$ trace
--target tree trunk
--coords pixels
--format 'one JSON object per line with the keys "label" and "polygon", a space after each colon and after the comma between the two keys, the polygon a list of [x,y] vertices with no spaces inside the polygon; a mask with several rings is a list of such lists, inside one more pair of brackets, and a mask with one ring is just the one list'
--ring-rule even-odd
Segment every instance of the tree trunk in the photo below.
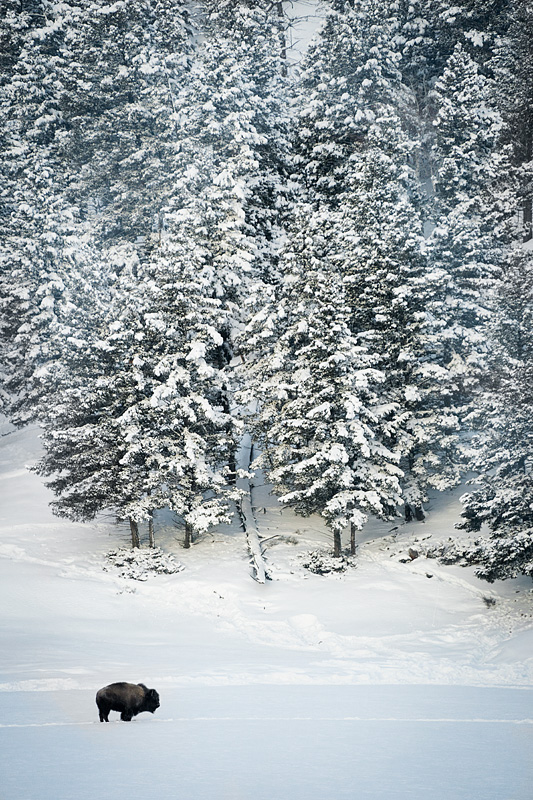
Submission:
{"label": "tree trunk", "polygon": [[531,198],[524,201],[523,212],[524,234],[523,239],[524,243],[529,242],[532,237],[532,233],[533,211]]}
{"label": "tree trunk", "polygon": [[[287,74],[287,67],[286,63],[287,57],[287,44],[285,31],[282,29],[280,32],[280,53],[283,60],[282,73],[285,77]],[[280,1],[276,3],[276,8],[277,14],[280,20],[284,19],[283,3]]]}
{"label": "tree trunk", "polygon": [[[237,458],[236,447],[232,446],[231,445],[228,457],[229,481],[231,485],[236,485],[237,475]],[[222,391],[222,395],[221,399],[223,411],[229,416],[231,412],[231,407],[226,385],[224,386]],[[229,438],[231,435],[233,426],[230,421],[226,427],[226,429]]]}
{"label": "tree trunk", "polygon": [[193,530],[191,524],[186,522],[185,525],[185,531],[184,548],[188,550],[191,546],[193,539]]}
{"label": "tree trunk", "polygon": [[353,557],[356,553],[356,527],[354,523],[352,521],[350,529],[350,552]]}
{"label": "tree trunk", "polygon": [[138,524],[136,521],[131,518],[129,520],[131,535],[132,544],[132,548],[140,548],[140,542]]}
{"label": "tree trunk", "polygon": [[335,530],[334,535],[334,558],[340,558],[341,556],[342,550],[341,533]]}
{"label": "tree trunk", "polygon": [[422,505],[411,506],[410,504],[406,503],[405,506],[405,522],[411,522],[414,518],[418,521],[425,521],[425,516]]}
{"label": "tree trunk", "polygon": [[148,523],[149,541],[149,548],[155,548],[154,522],[153,517],[153,512],[150,512]]}
{"label": "tree trunk", "polygon": [[[533,236],[533,201],[531,196],[527,196],[524,201],[523,208],[523,216],[524,236],[523,241],[527,242],[531,240]],[[526,154],[525,159],[525,163],[529,163],[533,156],[533,138],[529,130],[526,134],[526,144],[525,148]]]}

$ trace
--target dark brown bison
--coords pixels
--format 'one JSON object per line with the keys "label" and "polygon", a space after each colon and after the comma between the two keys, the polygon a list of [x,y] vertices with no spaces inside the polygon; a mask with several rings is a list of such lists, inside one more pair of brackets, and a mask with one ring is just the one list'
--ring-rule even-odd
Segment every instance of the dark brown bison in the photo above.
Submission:
{"label": "dark brown bison", "polygon": [[132,717],[142,712],[147,711],[153,713],[160,705],[158,692],[153,689],[149,689],[143,684],[134,684],[123,682],[119,682],[108,685],[99,690],[96,695],[96,703],[98,707],[100,722],[108,722],[109,711],[120,711],[122,721],[131,721]]}

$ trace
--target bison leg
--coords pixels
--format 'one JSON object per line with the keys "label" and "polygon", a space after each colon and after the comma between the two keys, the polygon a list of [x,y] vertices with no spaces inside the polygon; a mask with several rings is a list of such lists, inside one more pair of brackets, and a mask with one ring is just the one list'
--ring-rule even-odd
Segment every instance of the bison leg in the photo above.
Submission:
{"label": "bison leg", "polygon": [[109,717],[109,709],[101,708],[99,708],[99,714],[100,722],[109,722],[108,715]]}
{"label": "bison leg", "polygon": [[121,714],[121,720],[124,721],[131,721],[133,714],[130,710],[124,710]]}

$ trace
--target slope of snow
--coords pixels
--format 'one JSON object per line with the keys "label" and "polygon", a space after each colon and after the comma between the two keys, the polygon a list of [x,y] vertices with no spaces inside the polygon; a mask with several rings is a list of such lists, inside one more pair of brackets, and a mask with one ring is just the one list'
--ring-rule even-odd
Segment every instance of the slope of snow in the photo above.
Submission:
{"label": "slope of snow", "polygon": [[[443,566],[423,557],[402,564],[406,548],[429,536],[441,541],[453,533],[460,491],[434,500],[425,525],[371,523],[360,537],[357,567],[341,575],[317,576],[302,567],[304,553],[330,544],[319,518],[302,519],[279,507],[264,485],[253,488],[252,500],[261,534],[269,539],[265,557],[272,579],[261,586],[252,580],[245,538],[237,522],[201,539],[187,552],[181,548],[182,532],[164,515],[158,521],[157,542],[186,567],[183,571],[138,582],[102,570],[105,552],[127,543],[127,531],[106,519],[82,525],[55,518],[48,509],[49,492],[27,468],[38,457],[38,431],[14,431],[0,438],[0,594],[2,629],[0,664],[0,767],[2,800],[81,800],[99,798],[219,798],[358,798],[530,800],[532,771],[529,757],[533,732],[533,649],[531,581],[484,584],[469,570]],[[161,707],[154,715],[142,714],[131,723],[99,724],[93,695],[99,687],[115,680],[141,681],[161,692]]]}

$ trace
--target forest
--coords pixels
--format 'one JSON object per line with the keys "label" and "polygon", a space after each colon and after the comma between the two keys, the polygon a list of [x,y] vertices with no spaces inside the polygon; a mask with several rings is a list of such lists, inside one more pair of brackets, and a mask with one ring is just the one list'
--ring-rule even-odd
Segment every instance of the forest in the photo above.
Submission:
{"label": "forest", "polygon": [[323,0],[323,23],[299,64],[287,57],[291,3],[268,0],[3,0],[0,21],[0,409],[16,427],[39,422],[45,451],[36,468],[55,494],[54,513],[73,520],[89,520],[105,512],[130,525],[132,546],[139,547],[139,525],[153,526],[158,511],[170,509],[180,523],[185,547],[240,508],[250,470],[261,469],[281,505],[305,516],[318,512],[330,529],[335,557],[371,517],[422,521],[429,490],[445,491],[471,478],[457,526],[473,534],[469,559],[486,581],[533,574],[533,5],[523,0]]}

